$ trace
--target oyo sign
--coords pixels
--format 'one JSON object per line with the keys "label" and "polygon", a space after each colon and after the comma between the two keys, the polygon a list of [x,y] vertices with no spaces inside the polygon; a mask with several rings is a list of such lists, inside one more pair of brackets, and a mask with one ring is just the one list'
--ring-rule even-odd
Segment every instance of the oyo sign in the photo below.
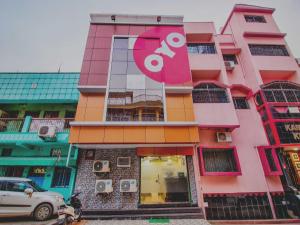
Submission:
{"label": "oyo sign", "polygon": [[181,84],[191,80],[185,37],[184,32],[182,27],[159,26],[145,32],[138,37],[134,45],[134,50],[133,52],[135,61],[139,69],[146,75],[154,80],[168,84]]}

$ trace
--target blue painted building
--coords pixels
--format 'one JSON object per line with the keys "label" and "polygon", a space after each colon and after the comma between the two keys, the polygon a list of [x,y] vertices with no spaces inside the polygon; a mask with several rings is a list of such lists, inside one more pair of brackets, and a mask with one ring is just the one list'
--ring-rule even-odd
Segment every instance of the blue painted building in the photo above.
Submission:
{"label": "blue painted building", "polygon": [[[28,177],[32,179],[42,187],[47,190],[60,192],[67,199],[72,192],[76,175],[76,165],[78,150],[68,143],[70,126],[68,125],[74,118],[79,94],[77,87],[79,77],[79,73],[0,73],[0,176],[5,176]],[[55,137],[50,139],[46,138],[41,138],[38,133],[41,126],[48,126],[55,127]]]}

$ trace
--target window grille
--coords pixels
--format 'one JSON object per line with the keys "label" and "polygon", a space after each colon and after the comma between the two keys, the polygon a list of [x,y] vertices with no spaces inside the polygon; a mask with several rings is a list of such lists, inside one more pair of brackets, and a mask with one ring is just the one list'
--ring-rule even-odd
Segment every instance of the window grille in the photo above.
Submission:
{"label": "window grille", "polygon": [[71,175],[71,168],[61,167],[56,167],[55,169],[51,187],[65,187],[69,186],[70,179]]}
{"label": "window grille", "polygon": [[189,53],[206,54],[216,54],[215,44],[213,43],[189,43],[188,45],[187,43],[188,51]]}
{"label": "window grille", "polygon": [[203,149],[203,156],[205,171],[208,172],[238,172],[233,149],[209,149],[205,148],[207,149]]}
{"label": "window grille", "polygon": [[213,196],[204,195],[204,200],[209,206],[205,208],[206,212],[207,220],[237,220],[260,219],[272,219],[272,214],[270,204],[267,196],[264,192],[262,195],[255,194],[251,195],[252,194],[246,195],[229,195],[225,194],[225,196]]}
{"label": "window grille", "polygon": [[265,97],[268,102],[300,102],[300,87],[297,85],[292,83],[286,82],[273,82],[265,86],[262,88]]}
{"label": "window grille", "polygon": [[208,83],[204,84],[201,84],[194,88],[192,95],[193,95],[193,102],[196,103],[228,103],[229,101],[226,90],[225,88],[222,88],[214,84]]}
{"label": "window grille", "polygon": [[246,97],[233,97],[233,101],[234,103],[235,109],[248,109],[250,108],[247,100]]}
{"label": "window grille", "polygon": [[289,56],[289,54],[285,46],[283,45],[265,45],[253,44],[249,44],[249,48],[252,55],[270,56]]}
{"label": "window grille", "polygon": [[263,16],[247,15],[244,16],[244,17],[246,21],[246,22],[255,23],[266,23],[265,17]]}

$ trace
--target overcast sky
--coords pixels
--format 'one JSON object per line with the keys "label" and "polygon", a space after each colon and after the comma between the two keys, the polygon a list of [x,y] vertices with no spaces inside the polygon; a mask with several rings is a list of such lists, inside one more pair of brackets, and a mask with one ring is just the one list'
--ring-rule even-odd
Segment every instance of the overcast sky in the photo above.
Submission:
{"label": "overcast sky", "polygon": [[186,21],[211,21],[215,22],[216,30],[223,26],[232,8],[235,3],[245,3],[276,8],[274,16],[282,32],[287,33],[286,39],[295,57],[300,57],[300,0],[0,0],[0,72],[56,72],[61,64],[61,71],[80,71],[83,53],[89,26],[89,13],[115,13],[138,14],[147,14],[184,15]]}

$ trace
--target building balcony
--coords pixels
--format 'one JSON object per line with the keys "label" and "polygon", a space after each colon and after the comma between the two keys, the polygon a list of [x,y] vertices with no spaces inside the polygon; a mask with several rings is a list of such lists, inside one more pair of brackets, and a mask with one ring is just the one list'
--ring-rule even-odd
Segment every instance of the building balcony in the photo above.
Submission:
{"label": "building balcony", "polygon": [[190,67],[192,74],[193,80],[196,79],[216,79],[219,75],[221,71],[222,63],[218,54],[201,54],[189,53],[189,57]]}
{"label": "building balcony", "polygon": [[[69,122],[74,120],[70,118],[53,118],[49,119],[43,118],[33,118],[28,116],[24,118],[0,118],[0,144],[14,144],[26,147],[26,145],[47,145],[51,143],[55,143],[68,144],[68,141],[70,126]],[[45,125],[54,126],[56,127],[56,137],[55,141],[51,142],[47,142],[40,138],[37,134],[40,127]]]}
{"label": "building balcony", "polygon": [[185,23],[184,24],[184,28],[186,35],[188,43],[189,42],[206,41],[210,41],[214,33],[215,34],[216,33],[214,25],[212,22],[187,22]]}

